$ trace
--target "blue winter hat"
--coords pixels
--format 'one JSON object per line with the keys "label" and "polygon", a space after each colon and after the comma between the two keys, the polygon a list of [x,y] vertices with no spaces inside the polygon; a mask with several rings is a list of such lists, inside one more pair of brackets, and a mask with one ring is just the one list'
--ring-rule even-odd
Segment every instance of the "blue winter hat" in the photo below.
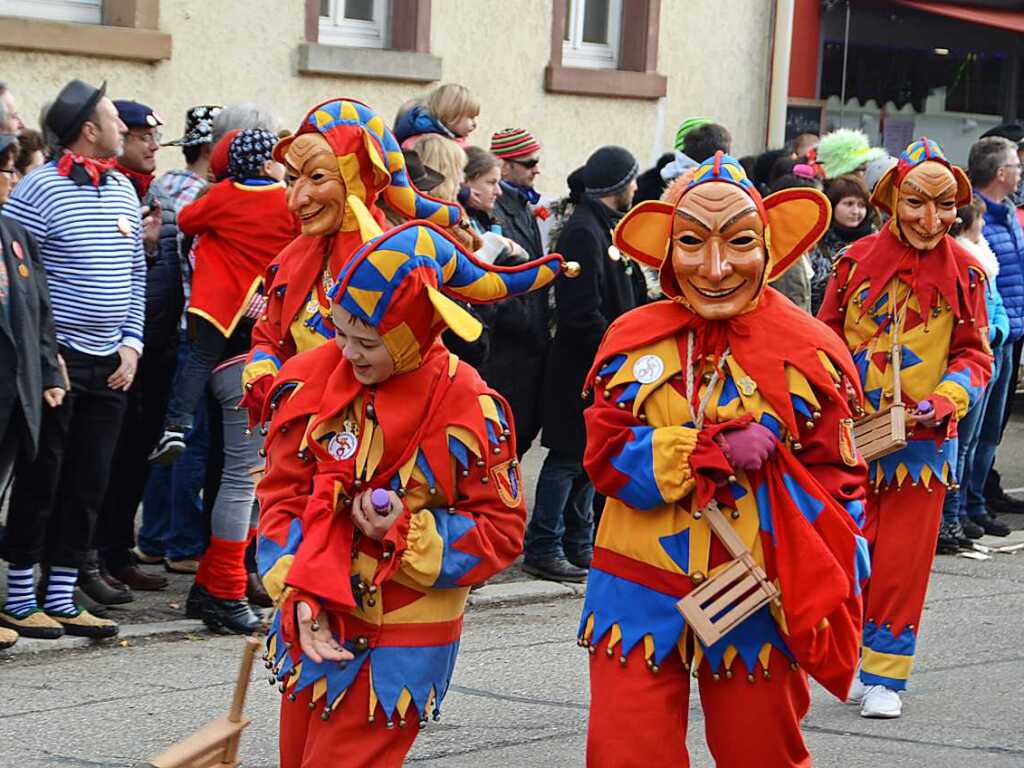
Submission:
{"label": "blue winter hat", "polygon": [[234,137],[229,147],[228,175],[238,181],[264,176],[263,167],[266,162],[272,159],[273,150],[278,139],[274,133],[260,128],[242,130]]}

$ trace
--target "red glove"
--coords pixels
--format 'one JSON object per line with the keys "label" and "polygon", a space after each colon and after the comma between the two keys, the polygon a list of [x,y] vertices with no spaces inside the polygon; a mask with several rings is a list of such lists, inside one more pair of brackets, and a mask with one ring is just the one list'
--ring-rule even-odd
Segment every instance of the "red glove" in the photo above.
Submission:
{"label": "red glove", "polygon": [[248,409],[248,424],[251,429],[261,423],[265,402],[271,391],[275,377],[271,374],[266,374],[246,384],[240,406]]}
{"label": "red glove", "polygon": [[715,436],[716,442],[722,450],[730,464],[735,470],[757,471],[775,451],[776,443],[774,432],[754,421],[741,428],[724,431]]}

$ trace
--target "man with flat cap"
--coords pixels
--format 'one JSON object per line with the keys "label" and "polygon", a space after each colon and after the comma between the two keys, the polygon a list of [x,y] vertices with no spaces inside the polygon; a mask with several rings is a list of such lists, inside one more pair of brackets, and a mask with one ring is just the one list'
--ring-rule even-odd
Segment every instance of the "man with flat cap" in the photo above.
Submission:
{"label": "man with flat cap", "polygon": [[162,118],[151,107],[133,100],[114,100],[114,104],[127,131],[116,168],[133,184],[141,206],[144,250],[147,264],[144,344],[148,352],[141,361],[136,377],[128,392],[126,410],[112,466],[114,470],[99,515],[93,545],[98,552],[90,552],[85,571],[79,576],[79,586],[95,601],[110,605],[126,602],[132,598],[131,590],[159,590],[169,585],[165,576],[141,570],[133,552],[135,544],[135,517],[145,489],[149,467],[146,458],[161,433],[176,362],[178,327],[184,303],[179,255],[179,244],[174,203],[153,181],[157,153],[161,147]]}
{"label": "man with flat cap", "polygon": [[[74,591],[105,493],[129,389],[135,377],[143,346],[146,271],[139,201],[131,182],[114,168],[127,129],[104,90],[74,79],[61,90],[47,113],[45,128],[55,136],[60,146],[56,157],[21,181],[5,206],[4,213],[19,222],[35,237],[47,276],[59,352],[67,366],[71,388],[60,407],[44,409],[36,460],[17,465],[1,557],[8,562],[8,596],[0,612],[0,626],[12,627],[25,637],[52,638],[65,633],[85,637],[111,637],[119,631],[116,623],[95,616],[75,603]],[[44,562],[43,605],[37,603],[33,580],[33,565]]]}

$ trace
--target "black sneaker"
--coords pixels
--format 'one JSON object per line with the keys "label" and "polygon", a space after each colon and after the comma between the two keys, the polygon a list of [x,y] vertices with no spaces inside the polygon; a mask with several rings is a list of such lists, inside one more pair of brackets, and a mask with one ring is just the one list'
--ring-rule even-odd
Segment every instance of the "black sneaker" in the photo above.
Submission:
{"label": "black sneaker", "polygon": [[252,610],[247,601],[243,599],[233,600],[223,600],[209,595],[202,611],[202,619],[208,628],[218,633],[251,634],[259,630],[261,623],[260,617]]}
{"label": "black sneaker", "polygon": [[524,560],[522,569],[527,573],[540,579],[560,582],[568,582],[581,583],[586,579],[587,571],[572,564],[562,557],[553,556],[547,559],[538,561]]}
{"label": "black sneaker", "polygon": [[967,539],[972,540],[980,539],[986,533],[980,525],[970,518],[964,518],[961,523],[961,527],[964,535]]}
{"label": "black sneaker", "polygon": [[1024,514],[1024,501],[1016,499],[1008,495],[1000,489],[999,490],[1001,495],[991,498],[986,499],[986,506],[991,513],[996,514]]}
{"label": "black sneaker", "polygon": [[939,555],[950,555],[957,554],[961,548],[960,540],[963,533],[961,526],[957,521],[953,523],[943,523],[940,529],[937,542],[936,553]]}
{"label": "black sneaker", "polygon": [[203,619],[203,609],[211,597],[204,587],[194,582],[187,596],[185,606],[185,612],[186,618],[195,619]]}
{"label": "black sneaker", "polygon": [[158,465],[168,465],[174,462],[186,449],[184,429],[177,427],[168,427],[161,436],[157,444],[147,458],[150,463]]}
{"label": "black sneaker", "polygon": [[995,519],[989,515],[983,517],[971,518],[972,522],[982,529],[984,534],[997,537],[1004,537],[1009,536],[1011,529],[1004,523]]}

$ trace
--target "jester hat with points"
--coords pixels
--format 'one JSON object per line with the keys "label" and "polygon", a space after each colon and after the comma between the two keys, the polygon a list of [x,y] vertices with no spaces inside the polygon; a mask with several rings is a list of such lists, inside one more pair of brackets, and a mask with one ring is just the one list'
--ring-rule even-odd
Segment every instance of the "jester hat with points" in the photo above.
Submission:
{"label": "jester hat with points", "polygon": [[780,277],[800,256],[812,247],[828,228],[831,216],[831,205],[824,193],[812,188],[795,188],[783,190],[762,198],[736,158],[719,151],[696,169],[691,180],[674,204],[663,201],[645,201],[629,211],[617,226],[614,235],[615,245],[624,253],[642,263],[659,270],[660,283],[665,295],[677,301],[683,300],[669,256],[673,220],[678,203],[692,190],[702,184],[718,181],[732,184],[743,190],[753,201],[765,226],[765,245],[767,261],[763,283],[769,283]]}
{"label": "jester hat with points", "polygon": [[[442,227],[449,227],[459,222],[464,215],[460,207],[423,195],[410,182],[401,148],[381,117],[366,105],[356,100],[347,98],[327,101],[313,108],[305,117],[296,133],[279,141],[274,150],[274,159],[282,163],[289,147],[298,135],[316,132],[325,138],[335,153],[348,196],[357,198],[369,208],[380,195],[394,209],[409,219],[422,219]],[[357,228],[354,212],[346,209],[342,229],[351,231]]]}
{"label": "jester hat with points", "polygon": [[563,258],[555,253],[517,266],[501,267],[484,264],[435,224],[428,221],[411,221],[383,233],[360,199],[350,196],[347,202],[357,219],[365,243],[343,266],[336,283],[329,293],[331,300],[359,319],[378,330],[395,364],[395,373],[401,373],[416,369],[445,327],[467,341],[477,340],[482,330],[481,323],[451,298],[475,304],[491,303],[540,289],[551,283],[562,272]]}

